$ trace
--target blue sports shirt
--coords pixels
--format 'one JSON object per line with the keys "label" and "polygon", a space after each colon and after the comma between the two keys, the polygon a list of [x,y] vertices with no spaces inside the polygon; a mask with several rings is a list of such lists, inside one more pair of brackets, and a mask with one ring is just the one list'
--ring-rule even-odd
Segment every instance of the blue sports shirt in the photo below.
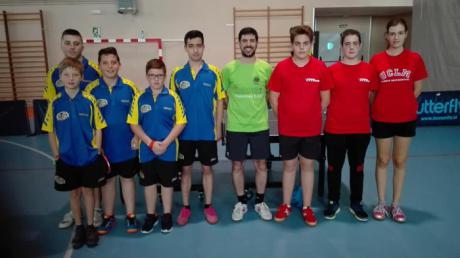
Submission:
{"label": "blue sports shirt", "polygon": [[95,138],[95,131],[105,128],[106,124],[97,106],[94,97],[85,92],[79,91],[72,100],[64,90],[56,96],[49,102],[47,112],[42,126],[42,130],[48,132],[55,132],[58,142],[59,157],[66,163],[73,166],[86,166],[95,160],[98,154]]}
{"label": "blue sports shirt", "polygon": [[[46,83],[47,85],[44,91],[43,96],[46,100],[50,100],[59,93],[64,92],[64,84],[60,81],[59,70],[59,64],[57,64],[51,68],[48,73]],[[97,79],[102,75],[97,65],[83,56],[82,63],[84,67],[83,78],[80,84],[80,90],[84,90],[89,83]]]}
{"label": "blue sports shirt", "polygon": [[139,92],[134,83],[122,77],[118,77],[116,84],[112,87],[109,87],[102,78],[95,80],[86,87],[85,91],[89,93],[95,97],[98,106],[108,126],[103,131],[103,137],[102,146],[104,151],[110,162],[116,163],[125,161],[136,157],[136,151],[131,149],[131,141],[134,135],[130,128],[130,126],[126,121],[135,95],[139,93]]}
{"label": "blue sports shirt", "polygon": [[221,75],[217,67],[204,62],[202,67],[197,74],[188,63],[183,66],[175,68],[172,73],[170,83],[170,89],[175,91],[179,96],[184,106],[185,112],[187,119],[187,124],[178,139],[185,140],[205,140],[209,141],[216,140],[216,111],[217,101],[224,99],[225,95],[222,88],[221,79]]}
{"label": "blue sports shirt", "polygon": [[[169,134],[176,124],[186,124],[187,120],[180,99],[176,93],[164,87],[160,94],[154,99],[151,88],[149,87],[145,90],[136,96],[133,102],[127,121],[130,124],[140,125],[146,134],[155,141],[163,141]],[[147,162],[155,158],[165,161],[177,161],[178,151],[178,142],[177,139],[169,145],[165,153],[159,156],[157,156],[143,141],[140,145],[140,151],[139,156],[141,164]]]}

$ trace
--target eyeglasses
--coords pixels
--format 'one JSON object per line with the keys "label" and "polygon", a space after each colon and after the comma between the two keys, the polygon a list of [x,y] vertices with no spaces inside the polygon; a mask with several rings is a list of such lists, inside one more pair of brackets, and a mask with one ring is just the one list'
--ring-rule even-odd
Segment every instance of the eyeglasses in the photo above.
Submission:
{"label": "eyeglasses", "polygon": [[163,74],[147,74],[148,78],[153,79],[161,79],[165,77],[165,75]]}

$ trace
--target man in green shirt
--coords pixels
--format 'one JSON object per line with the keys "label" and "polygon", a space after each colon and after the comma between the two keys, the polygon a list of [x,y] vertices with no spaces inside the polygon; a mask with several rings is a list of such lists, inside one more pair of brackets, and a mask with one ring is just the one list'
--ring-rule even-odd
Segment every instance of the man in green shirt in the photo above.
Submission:
{"label": "man in green shirt", "polygon": [[234,221],[241,221],[247,211],[247,198],[244,192],[244,175],[243,164],[246,157],[248,143],[250,147],[250,151],[256,170],[256,191],[255,210],[263,220],[272,220],[272,215],[268,206],[264,201],[264,196],[267,180],[267,168],[266,161],[269,157],[270,153],[267,96],[267,86],[272,70],[271,66],[266,62],[255,57],[258,40],[258,34],[254,28],[247,27],[240,30],[238,38],[242,57],[226,64],[222,71],[223,87],[227,94],[227,144],[226,155],[232,162],[232,171],[233,181],[238,200],[231,215]]}

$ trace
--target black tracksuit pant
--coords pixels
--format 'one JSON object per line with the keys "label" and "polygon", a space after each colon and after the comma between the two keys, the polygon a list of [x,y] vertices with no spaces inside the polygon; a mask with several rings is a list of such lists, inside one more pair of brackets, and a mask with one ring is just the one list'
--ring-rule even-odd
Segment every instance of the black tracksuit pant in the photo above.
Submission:
{"label": "black tracksuit pant", "polygon": [[341,179],[342,169],[345,159],[346,153],[348,156],[348,160],[350,167],[350,199],[351,203],[358,203],[362,201],[364,171],[364,162],[365,156],[370,140],[370,134],[335,134],[325,133],[325,140],[327,151],[328,170],[327,174],[328,188],[328,199],[332,201],[339,201],[340,197]]}

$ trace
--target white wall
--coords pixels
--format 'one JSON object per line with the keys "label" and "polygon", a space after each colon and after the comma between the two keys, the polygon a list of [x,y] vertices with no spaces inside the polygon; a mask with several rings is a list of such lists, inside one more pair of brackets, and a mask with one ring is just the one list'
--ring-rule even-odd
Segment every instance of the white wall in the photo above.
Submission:
{"label": "white wall", "polygon": [[[233,6],[240,9],[261,8],[297,8],[304,4],[305,15],[304,20],[306,24],[311,25],[314,7],[322,7],[411,6],[413,1],[409,0],[349,0],[345,1],[337,0],[306,0],[302,1],[292,0],[269,0],[265,1],[259,0],[248,1],[236,0],[191,0],[187,1],[175,0],[160,1],[156,0],[137,0],[139,12],[134,16],[129,14],[123,15],[117,13],[116,0],[111,4],[77,4],[30,5],[16,6],[12,5],[0,6],[0,8],[8,12],[19,12],[36,11],[40,9],[44,12],[46,38],[50,65],[59,62],[62,56],[59,46],[60,35],[63,30],[70,27],[78,29],[86,37],[91,37],[92,26],[102,26],[102,38],[136,38],[142,29],[147,37],[157,37],[165,39],[183,39],[185,32],[191,29],[201,29],[205,35],[205,60],[220,67],[233,58],[233,48],[232,44],[233,32]],[[165,42],[163,53],[169,70],[173,67],[185,63],[186,59],[182,41],[177,42]],[[129,76],[131,69],[143,70],[145,63],[134,60],[135,65],[131,65],[123,72]],[[102,15],[90,15],[91,10],[102,10]],[[144,85],[143,78],[131,78],[136,82]],[[129,57],[120,53],[123,62]]]}

